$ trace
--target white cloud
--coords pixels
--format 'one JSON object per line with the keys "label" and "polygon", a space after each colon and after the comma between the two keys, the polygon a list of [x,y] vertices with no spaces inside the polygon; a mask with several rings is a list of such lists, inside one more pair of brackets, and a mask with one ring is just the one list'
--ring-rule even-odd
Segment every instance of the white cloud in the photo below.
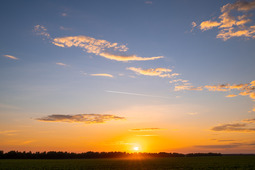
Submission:
{"label": "white cloud", "polygon": [[113,78],[114,76],[110,74],[105,73],[101,73],[99,74],[90,74],[91,76],[95,76],[108,77]]}

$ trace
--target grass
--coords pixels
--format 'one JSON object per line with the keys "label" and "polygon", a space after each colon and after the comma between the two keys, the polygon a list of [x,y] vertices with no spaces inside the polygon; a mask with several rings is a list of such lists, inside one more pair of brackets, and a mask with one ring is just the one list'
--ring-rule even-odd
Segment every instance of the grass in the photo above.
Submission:
{"label": "grass", "polygon": [[213,156],[209,157],[190,157],[168,158],[162,158],[140,159],[73,159],[51,160],[35,160],[31,159],[17,160],[0,160],[0,170],[45,170],[52,169],[56,170],[61,169],[65,170],[78,169],[101,170],[113,169],[130,170],[144,170],[177,169],[181,169],[185,170],[192,169],[213,169],[211,170],[220,169],[229,169],[234,170],[240,169],[255,170],[255,156],[218,156],[214,157]]}

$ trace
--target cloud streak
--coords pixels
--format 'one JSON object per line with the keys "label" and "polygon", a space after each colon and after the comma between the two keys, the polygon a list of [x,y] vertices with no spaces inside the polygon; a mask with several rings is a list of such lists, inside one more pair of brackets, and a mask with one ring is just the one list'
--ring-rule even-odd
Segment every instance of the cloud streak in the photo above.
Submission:
{"label": "cloud streak", "polygon": [[161,96],[149,95],[145,94],[135,93],[126,92],[116,91],[107,90],[104,92],[113,93],[119,94],[130,95],[138,96],[149,97],[163,98],[170,99],[167,97]]}
{"label": "cloud streak", "polygon": [[108,77],[113,78],[114,76],[110,74],[105,73],[102,73],[98,74],[89,74],[92,76],[97,76],[104,77]]}
{"label": "cloud streak", "polygon": [[154,76],[156,76],[164,78],[164,77],[171,78],[175,76],[176,76],[180,75],[178,73],[174,73],[170,74],[169,73],[173,71],[171,69],[163,68],[158,68],[152,69],[154,68],[146,69],[132,67],[128,67],[127,70],[130,70],[134,72],[139,75]]}
{"label": "cloud streak", "polygon": [[207,30],[217,27],[219,30],[217,37],[222,39],[225,41],[233,37],[238,37],[255,38],[255,25],[248,24],[252,22],[251,18],[249,17],[253,16],[247,13],[255,8],[255,0],[251,0],[253,1],[238,1],[232,4],[229,3],[225,5],[221,8],[221,15],[218,17],[219,21],[214,21],[210,20],[204,21],[200,24],[200,29],[204,31]]}
{"label": "cloud streak", "polygon": [[15,60],[18,60],[18,58],[14,56],[10,55],[3,55],[4,57]]}
{"label": "cloud streak", "polygon": [[237,94],[232,94],[225,96],[228,97],[235,97],[239,95],[240,96],[248,96],[252,99],[255,99],[255,80],[254,80],[249,83],[241,84],[226,84],[212,85],[208,85],[197,87],[192,86],[188,85],[181,85],[175,86],[175,91],[188,90],[199,90],[201,91],[207,89],[205,90],[212,91],[219,91],[223,92],[232,91],[239,91],[239,93]]}
{"label": "cloud streak", "polygon": [[112,43],[108,41],[94,38],[86,36],[80,36],[82,35],[78,36],[74,36],[64,37],[54,38],[52,42],[55,45],[61,47],[78,47],[83,49],[88,53],[92,53],[111,60],[121,61],[125,62],[130,61],[143,61],[154,60],[158,59],[163,58],[163,56],[149,57],[140,57],[136,55],[127,55],[122,53],[125,52],[129,49],[124,45],[120,45],[117,43]]}
{"label": "cloud streak", "polygon": [[255,119],[245,119],[240,122],[236,123],[230,123],[222,124],[215,126],[211,128],[212,131],[216,131],[221,132],[221,131],[226,132],[233,132],[250,133],[255,133],[255,129],[254,122],[255,124]]}
{"label": "cloud streak", "polygon": [[20,131],[17,130],[7,130],[3,131],[0,131],[0,136],[1,134],[4,135],[10,136],[17,135],[15,134]]}
{"label": "cloud streak", "polygon": [[57,65],[62,66],[66,66],[65,67],[69,65],[59,62],[57,63],[55,64]]}
{"label": "cloud streak", "polygon": [[46,122],[60,122],[77,123],[93,124],[100,123],[105,123],[106,121],[115,120],[122,120],[126,119],[123,117],[107,114],[85,114],[67,115],[57,114],[53,114],[45,117],[39,118],[38,118],[35,120]]}
{"label": "cloud streak", "polygon": [[[34,26],[34,32],[38,35],[44,36],[48,39],[50,39],[51,43],[57,46],[70,48],[71,47],[78,47],[82,49],[88,53],[90,53],[112,60],[125,62],[132,61],[146,61],[160,59],[165,57],[163,56],[145,57],[141,57],[134,54],[132,55],[128,55],[125,53],[128,49],[127,45],[123,45],[116,43],[112,43],[106,40],[92,38],[92,37],[82,35],[76,36],[71,36],[61,37],[51,38],[50,34],[47,31],[46,27],[45,27],[41,25],[38,25]],[[65,27],[61,27],[62,29]]]}

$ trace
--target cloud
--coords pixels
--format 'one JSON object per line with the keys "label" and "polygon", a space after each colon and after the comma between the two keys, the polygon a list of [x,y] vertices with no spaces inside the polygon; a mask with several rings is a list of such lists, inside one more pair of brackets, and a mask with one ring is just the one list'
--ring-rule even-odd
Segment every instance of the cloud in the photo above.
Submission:
{"label": "cloud", "polygon": [[200,29],[204,31],[210,29],[214,27],[216,27],[222,24],[216,21],[212,21],[208,20],[210,21],[205,21],[200,24]]}
{"label": "cloud", "polygon": [[151,69],[153,68],[147,69],[138,68],[132,67],[128,67],[127,70],[129,70],[133,71],[137,74],[149,76],[156,76],[164,78],[165,77],[171,78],[180,74],[177,73],[171,74],[168,74],[173,71],[171,69],[163,68],[159,68]]}
{"label": "cloud", "polygon": [[247,119],[243,120],[243,122],[250,123],[255,123],[255,118],[253,119]]}
{"label": "cloud", "polygon": [[195,112],[189,112],[186,114],[193,116],[193,115],[197,115],[199,113]]}
{"label": "cloud", "polygon": [[174,91],[191,90],[200,91],[204,90],[203,89],[203,87],[195,87],[188,84],[183,84],[185,85],[176,85],[174,89]]}
{"label": "cloud", "polygon": [[158,128],[139,128],[137,129],[130,129],[130,131],[138,132],[151,131],[155,131],[164,130],[166,129]]}
{"label": "cloud", "polygon": [[69,65],[59,62],[55,64],[57,64],[58,65],[63,66],[67,66]]}
{"label": "cloud", "polygon": [[66,17],[67,15],[67,13],[61,13],[61,16]]}
{"label": "cloud", "polygon": [[232,94],[230,94],[224,97],[226,97],[233,98],[231,97],[236,97],[238,95]]}
{"label": "cloud", "polygon": [[113,75],[105,73],[100,73],[102,74],[89,74],[92,76],[96,76],[109,77],[113,78]]}
{"label": "cloud", "polygon": [[147,57],[141,57],[134,55],[118,55],[105,52],[97,54],[108,59],[113,60],[126,62],[129,61],[143,61],[154,60],[162,58],[164,58],[163,56],[149,57],[145,58]]}
{"label": "cloud", "polygon": [[[241,84],[226,84],[212,85],[208,85],[197,87],[192,86],[188,84],[186,85],[179,85],[175,86],[175,91],[188,90],[201,90],[199,91],[206,89],[209,91],[219,91],[223,92],[235,90],[236,91],[240,91],[238,95],[243,96],[248,96],[252,99],[255,99],[255,80],[254,80],[249,83]],[[231,94],[226,96],[227,97],[233,97],[238,96],[234,94]]]}
{"label": "cloud", "polygon": [[17,135],[15,134],[20,131],[17,130],[7,130],[3,131],[0,131],[0,136],[1,134],[4,135],[10,136]]}
{"label": "cloud", "polygon": [[40,25],[36,25],[35,27],[34,25],[34,30],[33,31],[38,35],[44,36],[48,38],[50,38],[50,34],[48,33],[46,28],[44,26]]}
{"label": "cloud", "polygon": [[[113,60],[125,62],[132,61],[145,61],[154,60],[162,58],[165,56],[145,57],[141,57],[134,54],[132,55],[128,55],[124,53],[128,50],[128,49],[126,45],[122,45],[117,43],[112,43],[108,41],[100,39],[96,39],[91,37],[82,35],[76,36],[59,37],[55,38],[51,38],[50,34],[47,31],[46,27],[45,27],[41,25],[38,25],[34,26],[34,31],[37,35],[41,35],[51,40],[51,43],[57,46],[62,47],[69,47],[67,48],[74,47],[78,47],[82,49],[88,53],[92,53],[108,59]],[[66,28],[60,25],[60,29],[65,30],[69,30],[69,28]]]}
{"label": "cloud", "polygon": [[[218,131],[233,132],[250,132],[255,133],[255,127],[249,127],[247,123],[226,123],[228,124],[223,124],[215,126],[216,127],[211,128],[212,131]],[[246,120],[243,120],[247,122],[248,121],[250,121],[250,119]]]}
{"label": "cloud", "polygon": [[195,145],[194,147],[200,148],[211,149],[224,149],[231,148],[235,148],[241,146],[238,144],[231,144],[227,145]]}
{"label": "cloud", "polygon": [[81,48],[85,50],[86,50],[86,52],[95,54],[111,60],[121,61],[125,62],[130,61],[143,61],[154,60],[158,59],[163,58],[163,56],[149,57],[141,57],[134,55],[116,54],[118,53],[122,53],[127,51],[129,49],[124,45],[120,45],[117,43],[111,43],[105,40],[96,39],[91,37],[85,36],[74,36],[70,37],[66,37],[54,38],[52,42],[55,45],[61,47],[72,47],[72,46]]}
{"label": "cloud", "polygon": [[176,82],[187,83],[188,81],[189,80],[178,79],[174,80],[169,81],[169,83],[178,83]]}
{"label": "cloud", "polygon": [[18,58],[14,56],[10,55],[3,55],[4,57],[15,60],[18,60]]}
{"label": "cloud", "polygon": [[106,90],[106,92],[113,93],[121,94],[128,95],[142,96],[147,97],[152,97],[161,98],[170,99],[167,97],[161,96],[149,95],[145,94],[135,93],[126,92],[116,91]]}
{"label": "cloud", "polygon": [[65,27],[64,26],[60,26],[59,29],[62,30],[66,31],[71,30],[73,29]]}
{"label": "cloud", "polygon": [[48,116],[36,119],[36,120],[40,121],[49,122],[60,122],[77,123],[93,124],[98,123],[105,123],[106,121],[115,120],[123,120],[126,118],[113,115],[105,114],[84,114],[68,115],[55,114],[51,115],[48,115]]}
{"label": "cloud", "polygon": [[255,9],[255,0],[253,0],[249,2],[247,1],[238,1],[232,4],[229,3],[225,5],[221,8],[221,15],[218,17],[219,21],[213,21],[209,20],[207,21],[203,21],[200,25],[200,29],[204,31],[207,30],[211,29],[216,26],[219,30],[217,37],[222,39],[225,41],[233,37],[238,37],[255,38],[255,25],[247,25],[253,21],[249,18],[253,15],[248,14],[248,12],[254,9]]}
{"label": "cloud", "polygon": [[191,28],[190,32],[193,32],[194,28],[197,26],[196,22],[193,21],[191,24],[192,28]]}
{"label": "cloud", "polygon": [[210,139],[218,142],[232,142],[237,140],[227,139]]}
{"label": "cloud", "polygon": [[191,24],[193,28],[197,26],[196,22],[193,21]]}
{"label": "cloud", "polygon": [[145,4],[152,4],[154,2],[150,1],[145,1]]}

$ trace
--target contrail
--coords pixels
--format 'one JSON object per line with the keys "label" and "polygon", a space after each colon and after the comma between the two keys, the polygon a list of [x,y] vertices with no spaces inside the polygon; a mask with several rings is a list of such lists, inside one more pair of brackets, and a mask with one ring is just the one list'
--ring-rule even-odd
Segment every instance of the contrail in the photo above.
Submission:
{"label": "contrail", "polygon": [[168,97],[160,96],[148,95],[144,94],[134,93],[124,92],[116,91],[104,90],[107,92],[111,93],[115,93],[129,95],[134,95],[138,96],[151,97],[161,98],[170,99]]}

